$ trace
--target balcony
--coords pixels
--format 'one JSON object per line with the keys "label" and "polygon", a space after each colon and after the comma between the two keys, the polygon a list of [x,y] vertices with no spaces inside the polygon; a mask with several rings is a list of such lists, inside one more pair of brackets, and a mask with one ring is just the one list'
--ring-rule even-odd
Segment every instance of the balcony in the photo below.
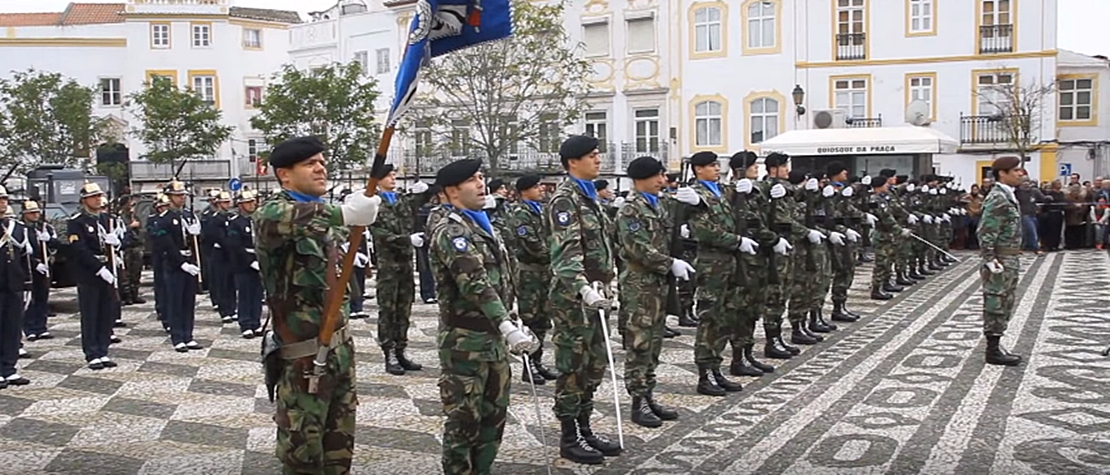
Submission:
{"label": "balcony", "polygon": [[836,34],[836,60],[841,61],[862,60],[866,59],[867,52],[866,49],[866,33],[851,33],[849,34]]}
{"label": "balcony", "polygon": [[989,115],[967,116],[960,114],[960,145],[1005,145],[1012,142],[1022,123],[1028,125],[1028,117],[1018,118],[1001,115]]}
{"label": "balcony", "polygon": [[176,176],[183,181],[206,180],[230,180],[230,160],[190,160],[182,167],[180,163],[175,165],[165,164],[158,164],[145,161],[133,161],[129,163],[130,176],[133,181],[140,182],[168,182],[180,166],[182,170]]}
{"label": "balcony", "polygon": [[882,117],[881,114],[875,118],[855,118],[849,117],[845,118],[845,124],[850,128],[878,128],[882,127]]}
{"label": "balcony", "polygon": [[[402,164],[402,175],[410,177],[417,175],[424,177],[432,177],[442,167],[448,163],[463,158],[480,158],[487,166],[490,162],[485,153],[472,148],[468,153],[456,153],[441,145],[428,152],[417,153],[414,148],[396,149],[390,152],[390,162]],[[564,173],[558,153],[539,151],[520,145],[515,152],[505,153],[498,160],[497,169],[487,173],[498,176],[518,176],[526,174],[554,175]],[[655,150],[644,150],[642,146],[638,149],[636,144],[624,142],[610,142],[602,144],[601,163],[600,171],[602,175],[623,175],[626,165],[639,156],[651,156],[667,163],[670,157],[666,142],[659,143]]]}
{"label": "balcony", "polygon": [[990,54],[1009,53],[1014,51],[1013,38],[1013,24],[1004,24],[1002,25],[985,25],[980,27],[979,35],[980,39],[979,43],[979,54]]}

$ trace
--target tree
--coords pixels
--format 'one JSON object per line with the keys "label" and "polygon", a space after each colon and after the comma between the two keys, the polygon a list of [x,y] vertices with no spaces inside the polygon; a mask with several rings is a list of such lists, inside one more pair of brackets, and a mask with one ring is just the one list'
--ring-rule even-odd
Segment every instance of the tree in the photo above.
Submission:
{"label": "tree", "polygon": [[1050,99],[1056,90],[1055,82],[1047,83],[1036,81],[1023,85],[1012,81],[1017,81],[1017,75],[1000,74],[995,77],[1010,78],[1011,82],[998,84],[977,89],[976,93],[981,103],[987,107],[990,113],[985,113],[986,121],[977,123],[977,134],[989,136],[1005,144],[1013,151],[1018,153],[1023,162],[1028,161],[1030,154],[1038,148],[1040,141],[1038,134],[1044,119],[1046,99]]}
{"label": "tree", "polygon": [[89,159],[91,149],[98,143],[105,130],[105,121],[94,116],[92,112],[95,91],[57,73],[48,73],[31,69],[21,72],[13,72],[12,79],[0,80],[0,143],[5,144],[0,150],[0,183],[14,174],[23,174],[39,164],[85,165],[81,161]]}
{"label": "tree", "polygon": [[[501,159],[521,142],[543,152],[557,152],[563,128],[576,122],[586,110],[585,94],[590,90],[586,79],[592,72],[592,65],[580,56],[580,46],[566,47],[571,41],[563,25],[566,0],[562,0],[546,5],[523,0],[513,0],[514,34],[509,39],[479,45],[435,59],[432,65],[422,71],[422,86],[426,85],[429,92],[426,106],[414,111],[410,124],[421,131],[429,130],[450,140],[455,148],[473,146],[482,152],[491,170],[502,170]],[[459,122],[470,128],[470,134],[461,137],[454,130]]]}
{"label": "tree", "polygon": [[345,65],[335,64],[303,71],[287,64],[274,78],[276,82],[269,87],[256,116],[251,119],[252,127],[264,134],[267,142],[272,146],[294,136],[317,135],[328,147],[328,172],[365,168],[376,151],[381,129],[374,116],[375,102],[379,95],[376,80],[362,76],[364,71],[356,61]]}
{"label": "tree", "polygon": [[133,130],[132,134],[148,148],[142,158],[154,163],[169,164],[175,168],[184,161],[215,156],[222,144],[230,138],[233,128],[222,124],[222,112],[213,104],[191,90],[178,88],[170,79],[155,78],[150,82],[145,84],[142,90],[128,96],[127,108],[142,123],[142,128]]}

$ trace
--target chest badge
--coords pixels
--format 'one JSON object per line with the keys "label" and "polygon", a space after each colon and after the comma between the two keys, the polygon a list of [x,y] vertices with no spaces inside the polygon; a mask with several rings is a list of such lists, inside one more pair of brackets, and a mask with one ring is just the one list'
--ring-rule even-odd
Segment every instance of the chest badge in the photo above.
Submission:
{"label": "chest badge", "polygon": [[177,219],[176,218],[172,220],[172,224],[174,225],[178,225],[179,223]]}
{"label": "chest badge", "polygon": [[556,220],[560,225],[567,226],[570,222],[570,216],[569,212],[564,211],[557,213]]}
{"label": "chest badge", "polygon": [[527,231],[526,227],[522,225],[518,227],[516,231],[518,236],[526,236],[527,232]]}
{"label": "chest badge", "polygon": [[96,231],[94,227],[93,226],[89,226],[87,229],[89,233],[95,233]]}
{"label": "chest badge", "polygon": [[639,231],[642,227],[640,222],[636,220],[634,220],[629,222],[627,226],[629,231],[631,232],[635,232]]}
{"label": "chest badge", "polygon": [[246,227],[244,232],[249,234],[250,232],[251,234],[251,230],[249,226]]}
{"label": "chest badge", "polygon": [[459,252],[465,252],[468,248],[468,244],[467,240],[463,237],[455,237],[452,242],[454,248]]}

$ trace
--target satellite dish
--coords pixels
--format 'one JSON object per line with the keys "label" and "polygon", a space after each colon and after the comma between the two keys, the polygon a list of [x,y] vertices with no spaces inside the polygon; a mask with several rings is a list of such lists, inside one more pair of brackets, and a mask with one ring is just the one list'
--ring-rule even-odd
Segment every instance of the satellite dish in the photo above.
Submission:
{"label": "satellite dish", "polygon": [[915,126],[924,126],[930,124],[931,107],[927,102],[920,100],[914,100],[907,105],[905,113],[906,114],[905,119],[906,122]]}

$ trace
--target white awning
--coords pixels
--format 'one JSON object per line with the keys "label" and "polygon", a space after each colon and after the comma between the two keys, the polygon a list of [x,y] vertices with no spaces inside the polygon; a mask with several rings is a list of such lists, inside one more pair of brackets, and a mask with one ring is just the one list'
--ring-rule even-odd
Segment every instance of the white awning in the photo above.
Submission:
{"label": "white awning", "polygon": [[901,126],[897,127],[816,129],[788,131],[759,144],[763,156],[774,151],[794,156],[867,155],[949,154],[955,153],[959,145],[957,140],[941,132],[927,127]]}

